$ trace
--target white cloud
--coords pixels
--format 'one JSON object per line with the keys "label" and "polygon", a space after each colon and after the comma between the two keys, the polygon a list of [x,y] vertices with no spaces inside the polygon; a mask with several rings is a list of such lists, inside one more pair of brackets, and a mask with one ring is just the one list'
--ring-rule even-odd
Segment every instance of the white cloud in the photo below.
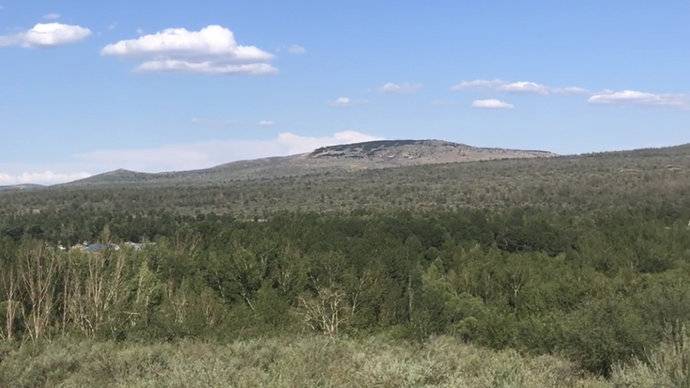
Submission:
{"label": "white cloud", "polygon": [[237,62],[258,62],[270,60],[272,55],[253,46],[238,46],[233,33],[229,29],[216,25],[210,25],[198,31],[192,31],[182,28],[170,28],[157,33],[143,36],[137,39],[125,40],[105,46],[102,50],[103,55],[132,56],[144,56],[157,55],[193,58],[220,57],[226,61]]}
{"label": "white cloud", "polygon": [[287,50],[290,54],[301,55],[299,54],[304,54],[306,53],[306,49],[302,46],[301,45],[293,44],[287,48]]}
{"label": "white cloud", "polygon": [[60,19],[61,15],[58,13],[49,13],[45,15],[44,14],[43,19],[48,20],[55,20]]}
{"label": "white cloud", "polygon": [[16,174],[0,173],[0,186],[7,185],[13,185],[33,183],[36,184],[47,184],[47,185],[67,182],[86,178],[92,175],[92,174],[85,172],[59,173],[51,171],[35,171],[31,172],[24,172]]}
{"label": "white cloud", "polygon": [[264,127],[269,127],[275,125],[275,122],[270,120],[263,120],[259,121],[258,125]]}
{"label": "white cloud", "polygon": [[544,85],[538,83],[527,81],[519,81],[505,84],[500,86],[498,90],[509,92],[515,92],[534,93],[543,95],[547,95],[550,91],[548,87]]}
{"label": "white cloud", "polygon": [[91,35],[91,31],[87,28],[76,25],[70,25],[58,23],[38,23],[33,27],[26,31],[11,35],[0,36],[0,47],[7,46],[19,46],[27,48],[32,47],[53,47],[73,43],[82,40]]}
{"label": "white cloud", "polygon": [[275,138],[263,140],[241,140],[235,139],[183,144],[166,145],[161,147],[137,149],[101,150],[81,154],[76,156],[80,163],[84,165],[94,166],[94,170],[103,171],[124,168],[139,171],[153,172],[196,169],[205,168],[233,161],[275,156],[281,156],[309,152],[317,148],[325,146],[377,140],[382,138],[356,131],[348,130],[325,136],[304,136],[288,132],[281,133]]}
{"label": "white cloud", "polygon": [[580,87],[574,86],[569,86],[571,87],[554,88],[550,90],[555,94],[570,95],[584,95],[591,94],[591,93],[588,89]]}
{"label": "white cloud", "polygon": [[378,140],[382,140],[382,138],[357,131],[350,130],[337,132],[332,135],[328,136],[319,137],[301,136],[293,133],[287,132],[279,134],[275,142],[281,147],[285,148],[288,154],[310,152],[320,147],[342,144],[346,144],[355,143]]}
{"label": "white cloud", "polygon": [[424,86],[418,83],[409,83],[405,82],[400,84],[389,82],[381,86],[379,89],[380,92],[390,94],[409,94],[414,93],[420,90]]}
{"label": "white cloud", "polygon": [[344,108],[351,107],[358,105],[366,104],[369,101],[365,100],[355,100],[348,97],[342,96],[343,97],[339,97],[334,100],[329,102],[329,105],[332,107]]}
{"label": "white cloud", "polygon": [[101,51],[101,55],[139,58],[144,61],[135,69],[145,72],[152,72],[171,71],[210,74],[243,74],[254,75],[275,74],[278,70],[268,63],[274,56],[254,46],[237,45],[233,32],[226,28],[218,25],[210,25],[198,31],[190,31],[184,28],[171,28],[152,34],[142,36],[136,39],[124,40],[105,46]]}
{"label": "white cloud", "polygon": [[461,91],[475,89],[496,89],[501,86],[505,84],[505,82],[498,79],[493,80],[479,80],[463,81],[451,87],[451,91]]}
{"label": "white cloud", "polygon": [[[450,88],[454,91],[459,91],[477,89],[483,89],[501,92],[511,92],[532,93],[542,95],[558,94],[563,95],[589,95],[588,102],[592,104],[661,106],[672,107],[683,109],[690,109],[690,96],[683,94],[661,94],[632,90],[625,90],[619,91],[605,90],[594,94],[589,90],[578,86],[560,87],[552,87],[530,81],[506,82],[499,79],[492,80],[479,80],[463,81]],[[497,100],[477,100],[482,106],[472,105],[481,108],[491,108],[498,107]]]}
{"label": "white cloud", "polygon": [[472,107],[476,108],[485,109],[513,109],[514,105],[508,103],[497,99],[485,99],[481,100],[476,100],[472,102]]}
{"label": "white cloud", "polygon": [[624,105],[666,106],[686,109],[690,108],[690,101],[686,95],[674,94],[657,94],[646,92],[631,90],[616,91],[606,90],[592,96],[588,99],[588,103],[595,104]]}
{"label": "white cloud", "polygon": [[334,100],[330,102],[330,105],[334,107],[348,107],[352,105],[353,104],[352,100],[348,97],[339,97]]}
{"label": "white cloud", "polygon": [[144,62],[138,66],[135,70],[139,72],[184,72],[215,75],[231,75],[235,74],[256,75],[276,74],[278,70],[269,64],[263,63],[237,64],[220,64],[209,61],[201,62],[168,59],[166,60],[157,60]]}
{"label": "white cloud", "polygon": [[482,89],[511,93],[529,93],[543,95],[555,94],[572,95],[590,93],[587,89],[575,86],[565,87],[552,87],[532,81],[525,81],[509,82],[498,79],[490,80],[483,80],[479,79],[477,80],[463,81],[451,87],[451,91],[458,91]]}

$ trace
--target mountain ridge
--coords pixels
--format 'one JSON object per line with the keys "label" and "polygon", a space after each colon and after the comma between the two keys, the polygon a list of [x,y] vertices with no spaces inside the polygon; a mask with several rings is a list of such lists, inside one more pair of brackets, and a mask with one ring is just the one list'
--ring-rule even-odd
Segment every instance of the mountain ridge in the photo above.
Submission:
{"label": "mountain ridge", "polygon": [[557,156],[556,154],[546,151],[475,147],[464,144],[434,139],[408,140],[381,140],[321,147],[311,152],[289,155],[236,161],[198,170],[146,173],[120,169],[100,174],[84,179],[64,184],[68,186],[137,183],[190,182],[223,182],[241,179],[299,176],[326,171],[351,171],[417,165],[502,159],[540,158]]}

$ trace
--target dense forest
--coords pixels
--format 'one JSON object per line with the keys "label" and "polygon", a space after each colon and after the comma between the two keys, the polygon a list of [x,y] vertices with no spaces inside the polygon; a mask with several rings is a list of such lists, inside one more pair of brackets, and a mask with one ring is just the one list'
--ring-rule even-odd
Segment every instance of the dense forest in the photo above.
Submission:
{"label": "dense forest", "polygon": [[[646,386],[644,381],[675,386],[690,385],[690,356],[687,332],[690,308],[690,150],[679,148],[549,159],[498,161],[441,165],[228,182],[203,185],[68,187],[0,194],[0,313],[4,343],[0,349],[0,385],[49,385],[62,381],[85,360],[55,368],[20,360],[37,360],[66,346],[80,353],[76,340],[120,355],[128,344],[143,353],[157,351],[165,365],[180,354],[176,346],[203,347],[199,352],[243,354],[249,350],[213,346],[284,347],[264,369],[277,368],[289,348],[308,364],[310,352],[323,352],[323,346],[341,346],[324,357],[335,357],[329,367],[354,360],[366,346],[389,347],[390,357],[419,349],[441,358],[440,346],[450,354],[486,351],[502,360],[520,356],[526,365],[549,356],[573,365],[545,379],[523,375],[521,371],[493,372],[486,386],[545,385],[614,384]],[[96,254],[70,247],[83,242],[113,243]],[[450,381],[384,380],[383,385],[454,384]],[[344,385],[377,385],[382,382],[352,379]],[[307,385],[343,383],[303,377]],[[150,243],[129,248],[124,242]],[[434,365],[452,368],[447,360]]]}

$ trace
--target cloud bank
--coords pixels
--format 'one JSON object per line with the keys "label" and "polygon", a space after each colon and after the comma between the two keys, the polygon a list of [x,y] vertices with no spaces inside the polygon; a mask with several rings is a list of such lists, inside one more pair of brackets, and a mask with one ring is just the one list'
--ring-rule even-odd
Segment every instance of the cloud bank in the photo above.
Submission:
{"label": "cloud bank", "polygon": [[107,45],[100,52],[105,56],[129,57],[143,60],[135,70],[143,72],[164,72],[168,71],[207,74],[213,74],[230,75],[234,74],[257,75],[275,74],[278,70],[268,62],[273,59],[273,55],[254,46],[239,45],[236,40],[232,31],[222,26],[216,25],[210,25],[198,31],[190,31],[184,28],[171,28],[152,34],[142,36],[136,39],[124,40]]}
{"label": "cloud bank", "polygon": [[27,48],[45,48],[59,46],[77,42],[82,40],[91,35],[91,31],[87,28],[76,25],[70,25],[58,23],[38,23],[29,30],[15,34],[0,36],[0,47],[17,46]]}

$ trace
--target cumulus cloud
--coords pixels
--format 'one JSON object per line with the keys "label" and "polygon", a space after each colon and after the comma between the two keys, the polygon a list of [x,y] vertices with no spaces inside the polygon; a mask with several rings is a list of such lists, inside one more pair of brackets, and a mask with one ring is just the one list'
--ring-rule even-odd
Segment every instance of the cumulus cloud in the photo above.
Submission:
{"label": "cumulus cloud", "polygon": [[101,55],[137,58],[143,61],[135,70],[145,72],[161,72],[165,71],[186,72],[208,74],[237,74],[258,75],[273,74],[277,73],[277,69],[270,64],[273,55],[254,46],[239,45],[236,41],[232,31],[219,25],[210,25],[198,31],[190,31],[184,28],[171,28],[152,34],[142,36],[136,39],[124,40],[105,46],[101,51]]}
{"label": "cumulus cloud", "polygon": [[472,102],[472,107],[482,109],[513,109],[515,105],[496,99],[484,99],[480,100],[476,100]]}
{"label": "cumulus cloud", "polygon": [[690,109],[690,101],[686,95],[678,94],[660,94],[631,90],[616,91],[606,90],[590,97],[587,101],[591,104],[627,105],[665,106],[686,109]]}
{"label": "cumulus cloud", "polygon": [[379,137],[352,130],[348,130],[325,136],[304,136],[289,132],[280,133],[276,138],[261,140],[243,140],[235,139],[183,144],[168,145],[152,148],[107,150],[100,150],[76,155],[77,160],[82,164],[92,166],[99,171],[103,171],[121,168],[150,172],[197,169],[209,167],[233,161],[275,156],[281,156],[309,152],[317,148],[331,145],[353,143],[376,140],[381,140]]}
{"label": "cumulus cloud", "polygon": [[498,79],[490,80],[485,80],[479,79],[475,80],[463,81],[451,87],[451,90],[455,91],[474,90],[483,89],[511,93],[529,93],[542,95],[557,94],[571,95],[578,94],[586,94],[590,92],[587,89],[575,86],[565,87],[552,87],[532,81],[525,81],[509,82]]}
{"label": "cumulus cloud", "polygon": [[417,83],[399,83],[401,84],[389,82],[379,87],[379,91],[383,93],[390,94],[409,94],[414,93],[420,90],[424,85]]}
{"label": "cumulus cloud", "polygon": [[48,20],[55,20],[60,19],[61,15],[58,13],[49,13],[45,15],[44,14],[43,19]]}
{"label": "cumulus cloud", "polygon": [[275,125],[275,122],[271,120],[263,120],[259,121],[258,125],[264,127],[269,127]]}
{"label": "cumulus cloud", "polygon": [[9,185],[30,184],[28,183],[49,185],[68,182],[86,178],[93,175],[87,172],[77,172],[59,173],[51,171],[34,171],[32,172],[24,172],[16,174],[4,173],[0,172],[0,186]]}
{"label": "cumulus cloud", "polygon": [[18,46],[27,48],[32,47],[53,47],[73,43],[82,40],[91,35],[91,31],[87,28],[76,25],[70,25],[58,23],[38,23],[33,27],[26,31],[11,35],[0,36],[0,47],[7,46]]}
{"label": "cumulus cloud", "polygon": [[301,45],[293,44],[287,48],[287,51],[291,54],[297,55],[304,54],[306,53],[306,49],[302,46]]}

